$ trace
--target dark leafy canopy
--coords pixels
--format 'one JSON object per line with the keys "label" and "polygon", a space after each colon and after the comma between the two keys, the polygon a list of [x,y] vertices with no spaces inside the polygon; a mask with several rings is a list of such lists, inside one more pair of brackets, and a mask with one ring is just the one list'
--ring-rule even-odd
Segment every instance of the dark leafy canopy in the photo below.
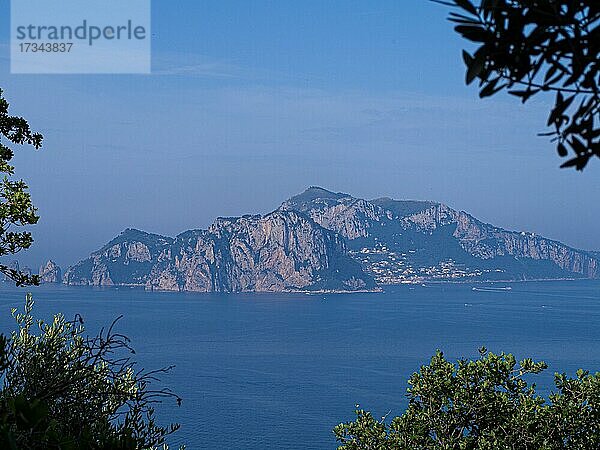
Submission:
{"label": "dark leafy canopy", "polygon": [[[24,231],[13,231],[14,227],[21,227],[36,224],[39,218],[36,214],[36,209],[33,205],[28,191],[28,187],[22,179],[17,181],[10,179],[14,174],[14,168],[10,163],[14,155],[10,147],[6,145],[5,141],[17,145],[31,145],[38,150],[42,144],[42,135],[32,132],[26,120],[9,114],[9,104],[3,96],[3,92],[0,88],[0,174],[4,175],[0,183],[0,257],[17,253],[31,246],[33,239],[30,232]],[[0,264],[0,272],[14,280],[18,286],[39,283],[38,276],[29,276],[4,264]]]}
{"label": "dark leafy canopy", "polygon": [[553,130],[541,135],[551,136],[561,157],[571,156],[562,166],[582,170],[593,156],[600,157],[600,89],[600,0],[482,0],[477,3],[467,0],[434,1],[456,7],[461,12],[450,12],[449,20],[456,23],[455,30],[465,38],[478,46],[474,53],[462,52],[467,67],[466,84],[479,80],[480,97],[488,97],[504,89],[524,102],[540,92],[552,92],[555,97],[554,106],[550,112],[546,125]]}
{"label": "dark leafy canopy", "polygon": [[13,312],[19,329],[7,339],[0,335],[0,374],[3,384],[0,394],[0,449],[39,450],[45,449],[64,450],[121,450],[166,449],[165,438],[177,429],[178,425],[163,427],[155,423],[153,404],[165,397],[181,400],[167,390],[152,390],[151,384],[165,369],[154,372],[138,371],[129,357],[132,351],[127,338],[113,331],[113,327],[93,338],[85,338],[81,318],[70,323],[59,313],[50,324],[35,320],[32,314],[33,300],[28,296],[24,313]]}
{"label": "dark leafy canopy", "polygon": [[556,393],[547,400],[535,393],[535,385],[531,385],[525,380],[543,371],[547,365],[527,359],[517,363],[514,357],[506,354],[496,355],[482,349],[480,358],[474,361],[461,360],[456,364],[448,362],[439,351],[430,362],[410,378],[408,393],[409,404],[404,414],[387,423],[385,418],[378,420],[369,412],[357,408],[355,421],[338,425],[334,430],[342,450],[429,450],[504,449],[523,450],[600,449],[600,374],[593,375],[580,370],[574,379],[561,374],[555,376]]}

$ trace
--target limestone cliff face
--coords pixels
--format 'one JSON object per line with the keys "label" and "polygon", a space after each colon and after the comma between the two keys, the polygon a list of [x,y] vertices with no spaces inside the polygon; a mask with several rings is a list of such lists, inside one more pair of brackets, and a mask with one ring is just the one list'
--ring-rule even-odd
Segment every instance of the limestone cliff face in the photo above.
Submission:
{"label": "limestone cliff face", "polygon": [[349,247],[357,249],[382,245],[400,252],[414,252],[414,259],[422,258],[414,264],[434,264],[445,259],[449,259],[474,266],[492,267],[494,263],[498,268],[519,278],[519,270],[526,277],[528,270],[543,278],[545,269],[549,277],[574,275],[592,278],[600,278],[600,261],[597,254],[573,249],[561,243],[528,233],[508,231],[479,221],[467,213],[455,210],[445,205],[433,202],[397,201],[386,198],[369,201],[354,198],[346,194],[330,192],[320,188],[310,188],[305,192],[283,203],[280,210],[295,211],[308,216],[325,228],[336,231],[349,240]]}
{"label": "limestone cliff face", "polygon": [[[209,292],[274,292],[296,290],[353,290],[374,288],[374,282],[346,252],[344,239],[335,233],[324,229],[308,218],[294,212],[279,211],[265,216],[247,216],[240,218],[220,218],[207,230],[187,231],[174,239],[162,238],[161,245],[147,245],[148,236],[139,236],[134,240],[121,236],[67,272],[65,282],[71,284],[84,284],[108,286],[120,284],[136,284],[159,290]],[[133,274],[129,268],[133,265],[137,269]]]}
{"label": "limestone cliff face", "polygon": [[45,264],[40,267],[39,272],[40,283],[62,283],[62,272],[60,267],[54,262],[50,260]]}
{"label": "limestone cliff face", "polygon": [[128,229],[99,250],[91,254],[89,258],[68,269],[63,278],[64,283],[72,285],[83,285],[106,286],[123,285],[144,286],[148,280],[148,276],[153,266],[153,262],[163,250],[171,244],[173,239],[132,229]]}
{"label": "limestone cliff face", "polygon": [[321,226],[340,234],[350,240],[368,236],[374,226],[384,220],[390,220],[385,211],[373,204],[361,199],[357,199],[343,194],[335,194],[320,188],[312,187],[303,194],[286,201],[279,210],[286,211],[296,211],[304,213]]}

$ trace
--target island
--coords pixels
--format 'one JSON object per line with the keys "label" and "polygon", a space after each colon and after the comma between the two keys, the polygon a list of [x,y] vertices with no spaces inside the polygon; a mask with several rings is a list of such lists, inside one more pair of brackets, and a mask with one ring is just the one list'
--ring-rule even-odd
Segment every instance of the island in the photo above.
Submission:
{"label": "island", "polygon": [[594,278],[600,277],[600,258],[597,252],[578,250],[530,232],[510,231],[479,221],[471,215],[438,202],[393,200],[389,198],[366,200],[312,186],[304,192],[291,198],[270,214],[217,219],[207,230],[189,230],[173,238],[129,228],[96,252],[64,272],[63,283],[70,285],[113,286],[140,286],[150,290],[212,292],[342,292],[375,291],[386,285],[432,281],[446,282]]}

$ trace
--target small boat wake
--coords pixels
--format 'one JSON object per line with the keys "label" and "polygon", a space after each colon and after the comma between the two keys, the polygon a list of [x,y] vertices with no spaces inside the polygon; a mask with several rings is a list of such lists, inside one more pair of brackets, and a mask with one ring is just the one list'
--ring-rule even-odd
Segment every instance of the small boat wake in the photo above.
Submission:
{"label": "small boat wake", "polygon": [[472,289],[473,291],[482,292],[502,292],[511,291],[513,287],[507,286],[503,286],[505,287],[473,287]]}

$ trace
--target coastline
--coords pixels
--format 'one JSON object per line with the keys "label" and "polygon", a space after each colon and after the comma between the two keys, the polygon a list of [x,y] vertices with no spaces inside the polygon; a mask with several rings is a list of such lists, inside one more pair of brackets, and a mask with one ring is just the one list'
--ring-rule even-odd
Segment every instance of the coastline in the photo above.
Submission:
{"label": "coastline", "polygon": [[[510,283],[517,283],[540,282],[567,281],[599,280],[596,278],[587,278],[583,277],[581,278],[563,277],[561,278],[541,278],[521,280],[492,280],[488,281],[482,280],[456,281],[452,280],[444,281],[430,281],[424,280],[419,282],[411,283],[412,284],[421,284],[425,283],[434,284],[487,284]],[[391,286],[397,286],[395,285],[388,285]]]}
{"label": "coastline", "polygon": [[230,292],[206,291],[180,290],[170,290],[149,288],[145,285],[139,284],[119,284],[107,286],[103,286],[87,284],[77,284],[55,283],[60,286],[100,288],[112,289],[127,288],[138,288],[150,292],[160,292],[212,294],[218,293],[227,294],[259,293],[272,294],[282,293],[295,294],[317,295],[338,294],[383,293],[388,287],[408,286],[412,287],[425,284],[432,285],[464,285],[473,284],[477,285],[492,284],[492,285],[510,283],[553,282],[563,281],[562,282],[574,281],[595,280],[594,278],[583,278],[564,277],[560,278],[541,278],[522,280],[429,280],[423,280],[391,284],[382,284],[372,289],[348,290],[326,289],[313,290],[307,289],[289,289],[278,291],[262,291],[250,290]]}

